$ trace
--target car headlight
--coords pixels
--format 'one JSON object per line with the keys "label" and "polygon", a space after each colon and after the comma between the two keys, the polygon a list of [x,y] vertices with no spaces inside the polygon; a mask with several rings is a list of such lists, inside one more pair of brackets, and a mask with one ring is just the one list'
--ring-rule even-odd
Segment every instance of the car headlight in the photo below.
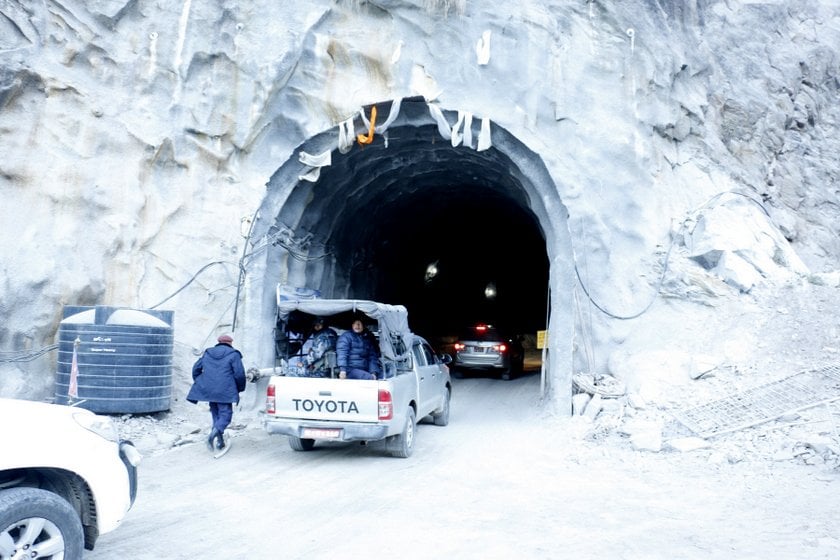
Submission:
{"label": "car headlight", "polygon": [[113,421],[109,418],[89,413],[78,412],[73,415],[74,420],[81,426],[107,440],[116,443],[120,440],[117,429]]}

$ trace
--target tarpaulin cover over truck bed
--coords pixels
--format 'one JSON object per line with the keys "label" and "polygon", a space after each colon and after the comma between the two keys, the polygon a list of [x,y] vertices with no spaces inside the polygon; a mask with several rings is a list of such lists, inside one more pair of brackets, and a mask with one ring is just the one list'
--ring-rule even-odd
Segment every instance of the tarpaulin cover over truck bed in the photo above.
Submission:
{"label": "tarpaulin cover over truck bed", "polygon": [[413,340],[408,323],[407,310],[404,306],[385,304],[367,300],[321,299],[291,300],[278,298],[278,318],[286,322],[290,313],[296,311],[318,316],[323,316],[327,317],[346,312],[360,312],[378,322],[380,349],[383,357],[396,361],[402,361],[408,358]]}

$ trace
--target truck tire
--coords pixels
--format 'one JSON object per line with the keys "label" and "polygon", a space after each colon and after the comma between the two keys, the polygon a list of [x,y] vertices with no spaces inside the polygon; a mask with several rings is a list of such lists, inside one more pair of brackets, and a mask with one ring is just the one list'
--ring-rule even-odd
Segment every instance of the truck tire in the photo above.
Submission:
{"label": "truck tire", "polygon": [[314,439],[308,439],[289,436],[288,440],[291,448],[296,451],[309,451],[313,449],[315,441]]}
{"label": "truck tire", "polygon": [[451,391],[447,388],[443,406],[439,412],[433,413],[432,417],[433,421],[436,426],[444,426],[448,425],[449,421],[450,411],[450,405]]}
{"label": "truck tire", "polygon": [[416,429],[416,416],[413,407],[409,407],[406,417],[406,421],[402,433],[392,437],[390,448],[391,453],[394,457],[403,458],[407,458],[412,454]]}
{"label": "truck tire", "polygon": [[47,560],[55,558],[76,559],[82,558],[84,543],[84,534],[79,515],[66,500],[51,492],[35,488],[13,488],[0,491],[0,543],[7,547],[12,546],[12,556],[16,557],[14,551],[29,550],[27,557],[31,556]]}

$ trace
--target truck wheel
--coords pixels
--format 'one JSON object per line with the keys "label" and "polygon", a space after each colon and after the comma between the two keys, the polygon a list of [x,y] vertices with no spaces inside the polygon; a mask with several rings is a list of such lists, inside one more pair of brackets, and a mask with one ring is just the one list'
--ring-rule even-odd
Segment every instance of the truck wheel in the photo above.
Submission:
{"label": "truck wheel", "polygon": [[406,417],[406,421],[402,433],[394,436],[391,442],[391,454],[395,457],[404,458],[408,458],[411,454],[413,450],[416,427],[416,419],[414,409],[409,407]]}
{"label": "truck wheel", "polygon": [[54,493],[35,488],[14,488],[0,491],[0,556],[17,558],[20,551],[27,550],[26,557],[50,558],[82,558],[84,543],[84,535],[79,515],[68,502]]}
{"label": "truck wheel", "polygon": [[440,411],[432,415],[433,419],[435,425],[440,426],[444,426],[448,425],[449,421],[450,411],[450,405],[451,391],[447,389],[443,405]]}
{"label": "truck wheel", "polygon": [[288,440],[291,448],[296,451],[308,451],[314,448],[315,439],[307,439],[289,436]]}

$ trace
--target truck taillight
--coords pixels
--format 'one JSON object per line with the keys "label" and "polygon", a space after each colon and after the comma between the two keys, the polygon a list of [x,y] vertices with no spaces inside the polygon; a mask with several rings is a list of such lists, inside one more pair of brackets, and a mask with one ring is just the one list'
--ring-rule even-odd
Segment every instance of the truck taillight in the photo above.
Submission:
{"label": "truck taillight", "polygon": [[274,414],[276,411],[275,386],[272,383],[267,386],[266,401],[266,414]]}
{"label": "truck taillight", "polygon": [[379,420],[389,420],[393,418],[393,405],[391,393],[388,390],[380,389],[378,395],[378,416]]}

